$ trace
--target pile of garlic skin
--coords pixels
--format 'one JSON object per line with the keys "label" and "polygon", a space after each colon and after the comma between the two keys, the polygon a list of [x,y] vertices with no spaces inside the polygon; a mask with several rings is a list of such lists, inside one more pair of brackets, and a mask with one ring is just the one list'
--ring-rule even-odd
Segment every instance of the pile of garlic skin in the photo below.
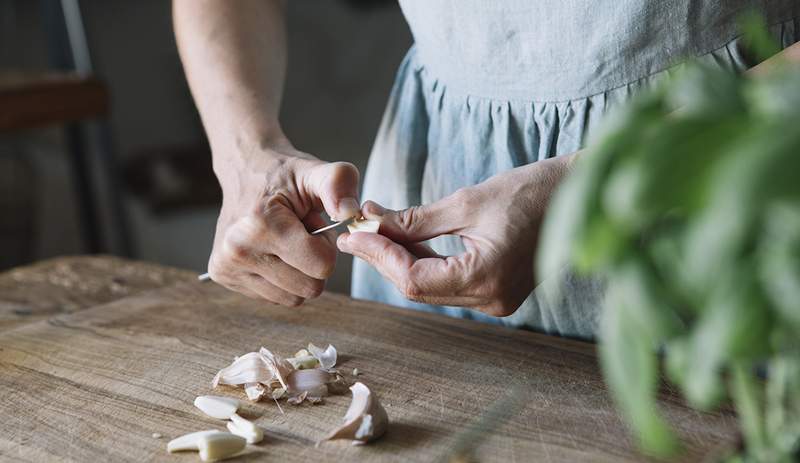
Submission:
{"label": "pile of garlic skin", "polygon": [[[324,350],[310,343],[307,349],[301,349],[291,358],[284,359],[263,347],[257,352],[251,352],[235,358],[232,364],[218,372],[212,381],[212,387],[217,388],[221,385],[242,386],[248,399],[255,402],[266,396],[274,400],[285,399],[289,404],[298,405],[304,402],[319,404],[323,402],[325,396],[344,392],[349,385],[345,377],[336,370],[337,351],[331,344]],[[210,417],[227,420],[226,426],[229,432],[209,430],[190,433],[172,440],[167,445],[168,453],[196,450],[204,463],[240,455],[248,444],[255,444],[263,440],[263,430],[250,421],[238,415],[240,404],[235,398],[216,396],[200,396],[195,399],[194,405]],[[360,381],[349,387],[353,397],[342,425],[330,432],[323,440],[350,439],[354,445],[361,445],[381,437],[388,427],[388,416],[375,395]],[[357,370],[353,370],[353,376],[358,375]]]}
{"label": "pile of garlic skin", "polygon": [[242,386],[249,400],[258,402],[262,397],[267,396],[275,400],[286,398],[289,403],[297,405],[306,400],[314,404],[322,402],[324,397],[331,393],[341,393],[347,386],[345,379],[334,367],[337,360],[337,350],[331,345],[322,349],[310,343],[307,349],[299,350],[293,358],[285,359],[263,347],[257,352],[250,352],[234,359],[232,364],[218,372],[211,385],[216,388],[221,385]]}

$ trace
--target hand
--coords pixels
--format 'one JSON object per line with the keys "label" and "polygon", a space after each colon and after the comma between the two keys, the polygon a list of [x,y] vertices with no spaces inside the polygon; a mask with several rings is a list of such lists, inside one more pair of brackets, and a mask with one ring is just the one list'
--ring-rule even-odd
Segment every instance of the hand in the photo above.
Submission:
{"label": "hand", "polygon": [[306,299],[317,297],[324,288],[324,280],[333,273],[336,258],[335,235],[331,232],[312,236],[307,232],[327,225],[320,214],[324,209],[332,218],[341,220],[359,214],[358,193],[359,171],[350,163],[326,163],[295,149],[285,140],[266,149],[252,150],[233,156],[215,157],[215,170],[223,191],[223,203],[217,224],[213,248],[208,267],[211,278],[228,288],[254,298],[260,297],[281,305],[298,306]]}
{"label": "hand", "polygon": [[[534,257],[540,224],[551,193],[569,165],[569,159],[554,158],[518,168],[496,176],[478,185],[462,189],[434,203],[398,211],[388,210],[373,202],[366,202],[361,210],[365,218],[380,221],[380,234],[363,233],[341,234],[337,243],[340,250],[362,258],[388,279],[410,300],[430,304],[473,307],[493,316],[509,316],[519,307],[534,287]],[[455,256],[440,256],[420,242],[445,234],[460,235],[466,249],[465,253]]]}

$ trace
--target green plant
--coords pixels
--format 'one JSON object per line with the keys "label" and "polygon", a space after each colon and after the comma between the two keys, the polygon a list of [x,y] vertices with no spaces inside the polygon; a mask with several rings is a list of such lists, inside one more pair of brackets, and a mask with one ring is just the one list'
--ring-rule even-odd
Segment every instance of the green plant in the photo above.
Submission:
{"label": "green plant", "polygon": [[636,434],[643,449],[658,456],[674,455],[680,444],[657,410],[656,396],[661,374],[677,385],[692,406],[706,411],[729,399],[735,404],[745,445],[741,454],[730,458],[745,461],[786,462],[800,460],[800,69],[786,63],[767,75],[754,80],[730,72],[693,65],[684,66],[677,78],[619,112],[598,143],[581,161],[556,194],[544,226],[539,266],[542,272],[552,273],[568,265],[579,271],[603,275],[608,282],[600,329],[600,360],[614,399]]}

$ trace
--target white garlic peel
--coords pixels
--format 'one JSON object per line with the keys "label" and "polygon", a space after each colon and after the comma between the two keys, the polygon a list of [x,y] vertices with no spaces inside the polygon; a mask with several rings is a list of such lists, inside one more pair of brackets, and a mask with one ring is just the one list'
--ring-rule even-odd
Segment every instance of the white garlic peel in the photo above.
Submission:
{"label": "white garlic peel", "polygon": [[337,359],[337,352],[334,346],[329,344],[324,350],[316,346],[313,343],[309,343],[308,350],[313,357],[317,359],[321,368],[326,369],[330,369],[335,366]]}
{"label": "white garlic peel", "polygon": [[226,426],[231,433],[246,439],[248,444],[254,444],[260,442],[263,438],[263,430],[254,423],[236,414],[235,414],[230,417],[231,421],[226,424]]}
{"label": "white garlic peel", "polygon": [[367,386],[360,382],[356,382],[350,389],[353,395],[352,401],[344,417],[344,424],[330,433],[325,440],[344,439],[352,440],[354,444],[363,444],[374,440],[380,437],[385,433],[388,426],[388,415],[376,397]]}
{"label": "white garlic peel", "polygon": [[211,462],[234,456],[243,450],[247,443],[245,438],[230,433],[222,432],[211,434],[207,434],[200,437],[197,442],[200,459],[205,462]]}
{"label": "white garlic peel", "polygon": [[222,431],[216,430],[206,430],[189,433],[176,438],[167,443],[167,452],[172,453],[182,451],[197,451],[199,439],[204,436],[216,433],[222,433]]}
{"label": "white garlic peel", "polygon": [[194,401],[194,405],[204,413],[212,418],[223,419],[229,419],[231,415],[235,414],[238,410],[240,405],[238,400],[229,397],[213,396],[198,396]]}
{"label": "white garlic peel", "polygon": [[362,232],[373,233],[378,233],[380,226],[380,222],[374,220],[370,220],[362,218],[354,220],[351,224],[348,224],[347,228],[350,233]]}

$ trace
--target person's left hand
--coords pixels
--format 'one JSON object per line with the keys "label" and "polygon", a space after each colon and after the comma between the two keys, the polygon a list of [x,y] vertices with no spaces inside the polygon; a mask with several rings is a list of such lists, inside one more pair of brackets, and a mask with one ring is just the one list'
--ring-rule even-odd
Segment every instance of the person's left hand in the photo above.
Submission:
{"label": "person's left hand", "polygon": [[[365,260],[393,283],[404,296],[413,301],[431,304],[472,307],[494,316],[509,316],[519,307],[534,287],[534,258],[540,224],[552,191],[567,169],[570,159],[554,158],[525,166],[497,175],[480,184],[462,189],[434,203],[398,211],[388,210],[373,202],[366,202],[361,210],[365,218],[380,221],[380,234],[364,233],[346,233],[339,236],[337,243],[340,250]],[[460,236],[467,250],[458,256],[440,256],[421,242],[447,234]]]}

